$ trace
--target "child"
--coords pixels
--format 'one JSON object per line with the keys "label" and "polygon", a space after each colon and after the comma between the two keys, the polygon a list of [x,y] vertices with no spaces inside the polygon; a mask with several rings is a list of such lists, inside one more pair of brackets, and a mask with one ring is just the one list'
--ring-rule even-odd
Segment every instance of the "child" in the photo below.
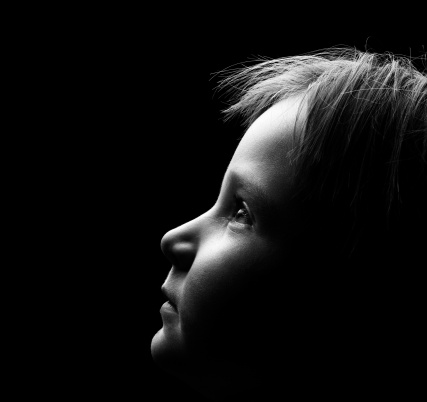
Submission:
{"label": "child", "polygon": [[235,93],[234,103],[225,112],[227,116],[240,115],[248,127],[227,169],[217,201],[206,213],[165,234],[161,246],[172,267],[162,289],[169,301],[162,306],[163,328],[154,336],[151,348],[154,361],[166,371],[182,379],[212,400],[285,400],[288,395],[337,397],[344,401],[350,395],[363,394],[369,386],[393,391],[406,372],[416,384],[415,362],[422,344],[421,271],[425,269],[427,184],[427,77],[403,57],[367,53],[345,48],[267,61],[235,72],[222,82]]}

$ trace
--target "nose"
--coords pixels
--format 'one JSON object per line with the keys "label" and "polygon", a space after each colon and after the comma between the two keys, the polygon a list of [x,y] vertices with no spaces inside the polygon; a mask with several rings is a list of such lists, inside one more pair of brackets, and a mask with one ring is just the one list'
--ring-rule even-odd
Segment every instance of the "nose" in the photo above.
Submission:
{"label": "nose", "polygon": [[161,249],[164,255],[165,255],[175,268],[183,270],[189,270],[191,267],[196,255],[198,246],[199,237],[199,233],[197,219],[195,219],[167,232],[163,237],[161,241]]}

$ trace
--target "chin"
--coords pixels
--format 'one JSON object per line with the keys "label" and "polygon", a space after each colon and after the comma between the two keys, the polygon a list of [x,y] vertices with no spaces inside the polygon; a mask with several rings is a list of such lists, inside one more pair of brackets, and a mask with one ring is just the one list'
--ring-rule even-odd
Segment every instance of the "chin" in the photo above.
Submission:
{"label": "chin", "polygon": [[151,354],[154,362],[163,370],[173,375],[180,372],[180,366],[179,362],[183,361],[183,354],[176,339],[170,339],[165,335],[164,327],[155,334],[152,340],[151,345]]}

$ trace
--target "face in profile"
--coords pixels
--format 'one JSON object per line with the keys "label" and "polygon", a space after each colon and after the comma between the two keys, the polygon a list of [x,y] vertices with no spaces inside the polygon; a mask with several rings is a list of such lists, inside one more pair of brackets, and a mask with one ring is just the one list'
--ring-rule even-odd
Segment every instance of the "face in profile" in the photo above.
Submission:
{"label": "face in profile", "polygon": [[207,395],[214,396],[246,389],[252,384],[262,381],[263,375],[285,367],[295,347],[288,334],[293,331],[292,306],[296,301],[290,298],[292,284],[288,283],[287,276],[297,268],[292,253],[292,240],[298,228],[292,197],[292,171],[287,154],[292,147],[297,113],[301,101],[292,98],[277,103],[261,115],[250,127],[239,144],[226,171],[219,196],[212,208],[202,215],[166,233],[161,242],[162,249],[172,266],[162,288],[170,302],[161,308],[163,327],[154,335],[151,348],[154,361],[166,371],[180,378]]}

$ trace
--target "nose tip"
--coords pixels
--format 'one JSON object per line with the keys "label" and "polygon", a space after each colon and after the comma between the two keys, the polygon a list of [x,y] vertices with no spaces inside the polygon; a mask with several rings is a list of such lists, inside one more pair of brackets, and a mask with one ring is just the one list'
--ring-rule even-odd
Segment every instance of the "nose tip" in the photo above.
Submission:
{"label": "nose tip", "polygon": [[169,231],[162,237],[160,246],[162,252],[170,262],[174,265],[176,264],[176,260],[173,251],[174,244],[174,240],[173,231]]}
{"label": "nose tip", "polygon": [[196,252],[196,245],[193,239],[184,232],[179,227],[166,233],[161,240],[161,250],[166,257],[172,264],[174,266],[179,269],[188,270],[191,266],[194,260]]}

